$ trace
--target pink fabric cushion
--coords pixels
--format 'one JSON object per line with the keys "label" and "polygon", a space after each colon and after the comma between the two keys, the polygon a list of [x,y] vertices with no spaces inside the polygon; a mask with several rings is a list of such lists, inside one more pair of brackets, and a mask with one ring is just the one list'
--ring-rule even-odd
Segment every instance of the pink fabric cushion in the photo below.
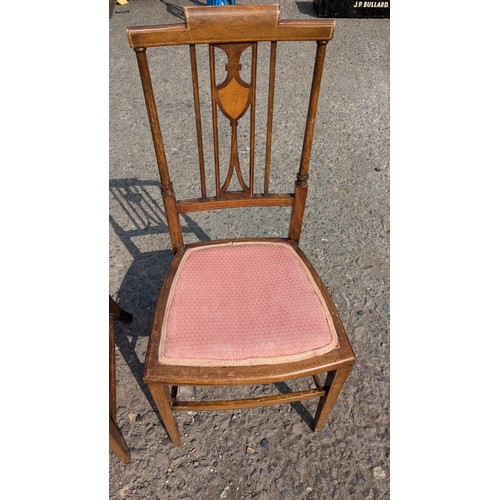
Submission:
{"label": "pink fabric cushion", "polygon": [[236,366],[280,363],[305,359],[338,348],[338,339],[332,320],[323,298],[309,271],[292,247],[284,243],[262,242],[236,242],[188,249],[182,259],[171,288],[164,320],[159,351],[159,362],[165,364],[206,366]]}

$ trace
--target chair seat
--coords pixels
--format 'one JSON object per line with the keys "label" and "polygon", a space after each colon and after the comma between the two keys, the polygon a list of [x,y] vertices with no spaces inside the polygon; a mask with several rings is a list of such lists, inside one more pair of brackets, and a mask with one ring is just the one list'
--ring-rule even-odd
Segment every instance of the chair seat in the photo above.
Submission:
{"label": "chair seat", "polygon": [[292,362],[314,357],[340,347],[331,315],[319,288],[305,263],[292,247],[284,242],[230,242],[212,245],[191,247],[184,253],[171,286],[163,319],[159,349],[159,363],[165,365],[204,366],[244,366]]}

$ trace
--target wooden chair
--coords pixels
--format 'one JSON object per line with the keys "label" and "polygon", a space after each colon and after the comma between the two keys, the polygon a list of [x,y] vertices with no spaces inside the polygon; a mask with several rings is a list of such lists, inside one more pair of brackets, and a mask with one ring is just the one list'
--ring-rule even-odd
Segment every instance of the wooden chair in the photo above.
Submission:
{"label": "wooden chair", "polygon": [[[157,302],[145,365],[144,379],[150,390],[173,445],[180,445],[181,439],[172,410],[227,410],[287,403],[313,398],[320,398],[312,428],[317,432],[322,429],[355,361],[355,357],[332,299],[316,271],[298,246],[308,188],[308,173],[320,85],[327,44],[333,37],[334,20],[279,20],[279,5],[248,5],[227,7],[185,7],[185,24],[135,27],[127,28],[129,43],[136,53],[161,181],[161,191],[172,244],[175,254]],[[201,198],[177,201],[173,189],[163,143],[146,52],[150,47],[189,45],[201,184]],[[317,46],[301,160],[293,193],[269,193],[269,185],[277,41],[317,41]],[[288,238],[256,238],[221,240],[189,244],[184,243],[179,214],[208,210],[256,206],[292,208]],[[250,385],[276,383],[308,376],[314,377],[315,389],[237,400],[188,402],[177,400],[178,385]],[[255,120],[257,46],[259,42],[270,42],[270,68],[263,192],[256,194],[254,183]],[[215,197],[207,194],[196,48],[197,44],[209,44],[215,178]],[[237,137],[238,121],[250,111],[250,158],[247,180],[241,171]],[[221,178],[218,123],[220,111],[231,126],[231,150],[226,179]],[[216,84],[214,51],[217,47],[227,54],[226,80]],[[247,83],[240,74],[240,57],[247,48],[251,51],[251,78]],[[234,172],[242,189],[236,191],[229,188]],[[327,373],[324,385],[318,376]]]}
{"label": "wooden chair", "polygon": [[131,454],[116,424],[116,375],[115,352],[115,334],[114,321],[117,320],[128,322],[132,321],[132,315],[121,309],[109,295],[109,399],[109,444],[110,448],[118,457],[123,462],[128,464],[131,460]]}

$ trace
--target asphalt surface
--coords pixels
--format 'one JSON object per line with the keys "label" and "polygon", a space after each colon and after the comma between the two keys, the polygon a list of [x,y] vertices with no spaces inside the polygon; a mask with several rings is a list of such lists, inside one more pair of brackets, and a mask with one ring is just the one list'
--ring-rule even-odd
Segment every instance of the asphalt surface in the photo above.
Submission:
{"label": "asphalt surface", "polygon": [[[110,499],[281,499],[296,498],[319,499],[377,499],[389,496],[389,19],[338,19],[334,41],[328,46],[310,170],[309,192],[301,246],[331,291],[358,360],[323,431],[315,435],[308,427],[316,402],[236,411],[177,414],[183,445],[172,447],[141,376],[156,297],[173,254],[161,207],[157,169],[135,56],[125,36],[125,26],[182,22],[182,7],[196,4],[188,1],[131,0],[125,6],[116,5],[110,24],[110,293],[124,309],[135,315],[131,325],[117,323],[118,424],[132,454],[132,463],[124,465],[110,452]],[[165,110],[160,116],[172,176],[178,197],[198,197],[197,162],[188,49],[167,48],[149,52],[152,76],[160,81],[156,104]],[[298,165],[314,48],[281,45],[278,50],[277,96],[274,127],[272,189],[291,192]],[[269,218],[262,209],[194,214],[182,219],[187,242],[229,236],[286,236],[288,210],[272,209]],[[184,388],[179,395],[185,398],[228,398],[244,394],[257,395],[288,389],[272,386],[223,389]],[[317,19],[310,2],[280,1],[282,19]],[[208,70],[200,65],[202,111],[209,109]],[[268,48],[259,49],[258,81],[266,84]],[[265,123],[265,92],[257,111],[257,123]],[[309,381],[290,381],[289,388],[308,388]],[[262,124],[257,135],[257,148],[262,145],[266,130]],[[242,140],[242,161],[248,160],[248,149]],[[262,165],[262,146],[256,163]],[[212,158],[208,147],[205,158]],[[245,123],[240,132],[245,137]]]}

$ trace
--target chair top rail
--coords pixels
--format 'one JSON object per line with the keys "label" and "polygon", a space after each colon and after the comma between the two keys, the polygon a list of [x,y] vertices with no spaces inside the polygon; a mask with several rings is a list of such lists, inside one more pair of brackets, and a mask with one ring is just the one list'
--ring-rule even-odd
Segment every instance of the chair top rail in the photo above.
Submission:
{"label": "chair top rail", "polygon": [[279,4],[263,5],[213,6],[184,7],[185,24],[180,23],[151,26],[142,26],[130,27],[126,29],[130,45],[133,49],[163,46],[203,44],[213,44],[268,41],[330,41],[333,37],[335,25],[334,19],[297,20],[279,20],[280,8]]}

